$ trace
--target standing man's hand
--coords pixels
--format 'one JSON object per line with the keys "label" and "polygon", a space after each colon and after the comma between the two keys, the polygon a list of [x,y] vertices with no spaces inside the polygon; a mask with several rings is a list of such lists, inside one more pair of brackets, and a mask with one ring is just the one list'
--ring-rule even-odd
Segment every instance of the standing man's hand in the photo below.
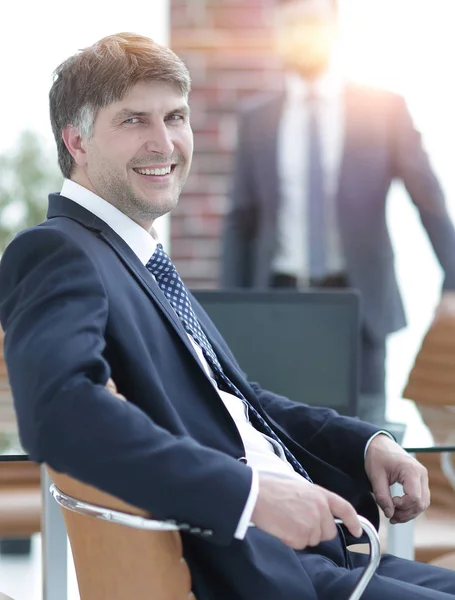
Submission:
{"label": "standing man's hand", "polygon": [[455,291],[447,291],[442,294],[441,299],[435,311],[434,322],[440,321],[446,318],[455,316]]}
{"label": "standing man's hand", "polygon": [[351,533],[356,537],[360,537],[362,529],[358,516],[353,506],[341,497],[302,478],[282,478],[269,475],[259,475],[259,492],[252,518],[256,527],[278,538],[287,545],[295,549],[302,549],[308,546],[317,546],[320,542],[332,539],[336,536],[337,529],[333,518],[340,518]]}
{"label": "standing man's hand", "polygon": [[[430,505],[430,492],[428,482],[428,474],[426,468],[410,455],[400,446],[386,435],[377,435],[370,444],[367,451],[365,462],[365,469],[371,483],[376,501],[392,524],[408,522],[420,514]],[[391,497],[390,488],[395,483],[403,484],[404,496]]]}

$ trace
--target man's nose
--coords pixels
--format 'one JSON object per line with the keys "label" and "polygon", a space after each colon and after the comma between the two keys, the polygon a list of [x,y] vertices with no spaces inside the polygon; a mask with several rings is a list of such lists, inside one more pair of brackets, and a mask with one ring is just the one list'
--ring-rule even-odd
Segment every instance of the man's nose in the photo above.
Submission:
{"label": "man's nose", "polygon": [[161,154],[164,156],[170,156],[175,148],[168,128],[165,123],[160,124],[155,124],[150,128],[146,142],[146,148],[148,152],[153,152]]}

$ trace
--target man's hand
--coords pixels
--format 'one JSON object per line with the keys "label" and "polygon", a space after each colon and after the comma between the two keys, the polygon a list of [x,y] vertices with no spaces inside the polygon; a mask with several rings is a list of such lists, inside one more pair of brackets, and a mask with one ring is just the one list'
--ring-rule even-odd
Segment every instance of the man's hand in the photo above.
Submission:
{"label": "man's hand", "polygon": [[336,536],[337,531],[334,518],[340,518],[348,529],[356,538],[362,534],[362,528],[356,512],[353,506],[341,497],[304,479],[274,477],[270,475],[259,475],[259,492],[252,518],[256,527],[278,538],[287,545],[295,549],[302,549],[308,546],[317,546],[320,542],[332,539]]}
{"label": "man's hand", "polygon": [[447,291],[442,294],[440,302],[436,309],[434,317],[434,323],[451,317],[452,319],[455,315],[455,291]]}
{"label": "man's hand", "polygon": [[[426,468],[404,450],[395,442],[386,435],[378,435],[373,439],[368,448],[365,463],[365,469],[371,483],[376,501],[392,524],[403,523],[411,520],[428,508],[430,501],[430,492],[428,482],[428,474]],[[390,488],[395,483],[403,484],[404,496],[391,497]]]}
{"label": "man's hand", "polygon": [[117,388],[114,382],[111,378],[109,378],[105,386],[106,389],[114,396],[121,400],[126,401],[126,398],[118,392]]}

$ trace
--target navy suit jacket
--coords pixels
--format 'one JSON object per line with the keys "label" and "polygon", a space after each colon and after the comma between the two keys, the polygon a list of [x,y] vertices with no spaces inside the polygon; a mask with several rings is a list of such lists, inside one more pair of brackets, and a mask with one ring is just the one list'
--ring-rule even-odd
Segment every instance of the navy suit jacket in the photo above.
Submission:
{"label": "navy suit jacket", "polygon": [[[101,220],[66,197],[51,195],[47,222],[19,234],[7,248],[0,263],[0,319],[5,332],[5,356],[18,419],[21,442],[34,461],[42,462],[146,510],[159,519],[172,519],[200,529],[199,534],[183,534],[184,552],[192,571],[195,591],[199,599],[218,600],[298,600],[315,598],[310,581],[293,550],[259,529],[250,529],[243,542],[233,537],[250,490],[251,470],[239,460],[246,453],[235,424],[203,370],[184,329],[153,278],[125,242]],[[376,428],[328,410],[294,403],[248,381],[212,322],[194,299],[194,309],[227,375],[264,417],[307,469],[314,481],[348,498],[363,515],[378,524],[378,514],[364,469],[364,447]],[[128,402],[116,399],[103,387],[111,376]]]}
{"label": "navy suit jacket", "polygon": [[[392,93],[347,83],[344,92],[345,118],[343,147],[336,199],[336,213],[349,284],[361,292],[364,319],[371,333],[380,339],[405,325],[405,316],[395,273],[393,251],[386,221],[386,199],[392,180],[402,180],[417,209],[445,275],[444,288],[455,289],[455,230],[446,209],[442,192],[403,99]],[[246,102],[239,114],[238,141],[229,212],[226,219],[223,244],[221,286],[268,288],[277,244],[277,218],[280,208],[280,194],[277,167],[277,140],[284,95],[277,93],[258,96]]]}

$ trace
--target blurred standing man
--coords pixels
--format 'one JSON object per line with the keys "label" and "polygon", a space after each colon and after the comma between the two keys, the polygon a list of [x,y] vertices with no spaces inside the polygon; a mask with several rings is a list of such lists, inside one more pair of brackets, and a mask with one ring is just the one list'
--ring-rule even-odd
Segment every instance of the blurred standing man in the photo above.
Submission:
{"label": "blurred standing man", "polygon": [[405,326],[406,320],[394,268],[394,256],[386,221],[386,199],[392,180],[401,178],[415,205],[445,274],[444,291],[455,289],[455,231],[446,209],[443,194],[403,99],[388,91],[370,89],[345,81],[334,68],[332,59],[338,24],[337,0],[286,0],[277,8],[278,50],[287,72],[284,92],[260,96],[248,101],[240,113],[239,136],[230,210],[225,225],[221,282],[224,287],[353,287],[360,291],[362,298],[361,352],[362,356],[360,391],[365,394],[385,395],[385,353],[387,335]]}

